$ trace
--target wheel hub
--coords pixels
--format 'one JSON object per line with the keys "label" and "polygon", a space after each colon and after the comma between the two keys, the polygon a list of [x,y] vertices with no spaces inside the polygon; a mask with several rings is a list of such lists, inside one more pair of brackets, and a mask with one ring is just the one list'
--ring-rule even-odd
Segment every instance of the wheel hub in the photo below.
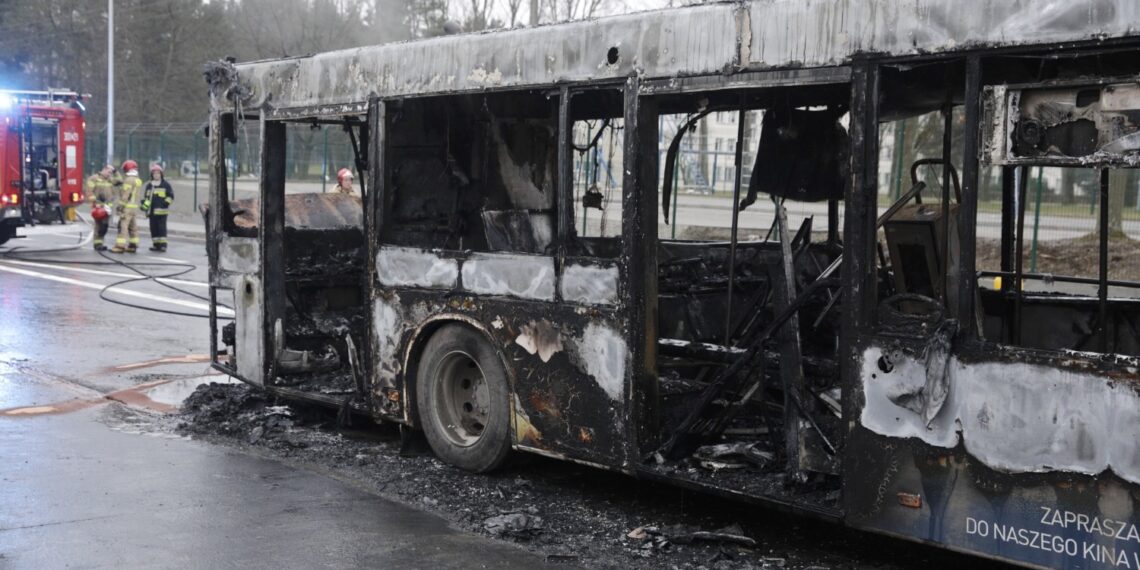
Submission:
{"label": "wheel hub", "polygon": [[481,437],[488,420],[490,397],[484,374],[473,357],[465,352],[456,351],[445,355],[442,361],[434,395],[438,405],[440,427],[447,438],[457,445],[464,446],[474,445]]}

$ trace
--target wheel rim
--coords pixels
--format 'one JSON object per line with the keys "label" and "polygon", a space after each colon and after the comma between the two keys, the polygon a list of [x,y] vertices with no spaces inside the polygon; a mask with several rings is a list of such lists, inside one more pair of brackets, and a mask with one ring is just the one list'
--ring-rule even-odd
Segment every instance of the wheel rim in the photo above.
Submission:
{"label": "wheel rim", "polygon": [[441,362],[435,388],[436,416],[435,420],[440,430],[453,444],[465,447],[473,445],[479,441],[488,422],[490,398],[486,380],[482,371],[473,357],[463,351],[454,351],[444,356]]}

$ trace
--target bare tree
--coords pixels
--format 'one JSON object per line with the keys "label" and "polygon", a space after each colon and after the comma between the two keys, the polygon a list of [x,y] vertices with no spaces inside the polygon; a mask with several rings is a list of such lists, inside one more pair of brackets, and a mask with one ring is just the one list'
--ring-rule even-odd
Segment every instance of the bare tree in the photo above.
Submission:
{"label": "bare tree", "polygon": [[462,28],[466,31],[479,31],[497,27],[501,27],[502,22],[495,19],[493,15],[498,3],[494,0],[467,0],[460,9],[462,16]]}
{"label": "bare tree", "polygon": [[448,19],[450,4],[450,0],[408,0],[406,7],[406,18],[405,23],[411,37],[418,38],[438,36],[444,34],[444,25]]}
{"label": "bare tree", "polygon": [[508,27],[514,28],[518,23],[518,17],[524,0],[505,0],[508,13]]}
{"label": "bare tree", "polygon": [[587,19],[601,14],[602,8],[613,9],[618,0],[543,0],[543,11],[547,13],[550,21],[565,21]]}

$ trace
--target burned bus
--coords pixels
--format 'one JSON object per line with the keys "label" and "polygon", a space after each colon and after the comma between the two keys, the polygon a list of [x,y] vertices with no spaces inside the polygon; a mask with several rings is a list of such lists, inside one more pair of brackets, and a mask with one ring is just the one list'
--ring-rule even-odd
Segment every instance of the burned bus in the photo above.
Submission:
{"label": "burned bus", "polygon": [[[340,407],[421,432],[441,460],[472,471],[491,471],[514,450],[578,462],[966,552],[1036,567],[1116,568],[1140,566],[1140,276],[1128,269],[1136,183],[1115,183],[1140,161],[1140,5],[1126,0],[865,0],[758,1],[716,3],[534,28],[458,35],[253,63],[218,62],[205,68],[211,94],[208,247],[212,306],[234,308],[234,320],[211,319],[213,367],[274,394]],[[306,191],[289,179],[291,132],[331,128],[350,140],[360,196]],[[705,204],[680,189],[697,123],[715,118],[737,134],[715,144],[731,184]],[[1071,198],[1088,208],[1067,249],[1049,249],[1036,230],[1059,213],[1041,205],[1046,180],[1074,182]],[[227,151],[242,144],[258,149],[259,191],[240,198],[230,186]],[[908,152],[901,126],[921,116],[925,153]],[[674,232],[698,216],[717,219],[717,232]],[[1127,212],[1113,225],[1117,201]]]}

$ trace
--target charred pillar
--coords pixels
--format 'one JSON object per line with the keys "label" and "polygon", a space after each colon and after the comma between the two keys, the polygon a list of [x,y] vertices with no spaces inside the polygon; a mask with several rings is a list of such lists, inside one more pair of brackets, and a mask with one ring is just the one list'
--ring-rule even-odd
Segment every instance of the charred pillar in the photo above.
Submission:
{"label": "charred pillar", "polygon": [[1023,323],[1023,307],[1024,289],[1023,285],[1024,271],[1024,240],[1025,204],[1027,193],[1027,179],[1029,175],[1029,166],[1017,166],[1015,172],[1015,188],[1014,192],[1016,225],[1014,268],[1014,276],[1011,282],[1014,298],[1013,319],[1011,335],[1012,344],[1019,346],[1021,342]]}
{"label": "charred pillar", "polygon": [[658,160],[656,151],[658,136],[657,104],[652,99],[639,97],[640,80],[632,76],[625,84],[624,121],[624,155],[621,282],[626,287],[622,297],[626,300],[629,332],[630,368],[628,372],[630,396],[627,402],[628,430],[627,457],[634,460],[658,445],[657,332],[657,192]]}
{"label": "charred pillar", "polygon": [[[877,187],[879,152],[878,124],[879,68],[874,62],[858,61],[852,69],[851,120],[851,181],[847,190],[844,234],[845,250],[842,267],[843,299],[840,344],[840,369],[843,394],[844,422],[851,426],[863,406],[861,375],[863,340],[871,333],[877,297],[876,239],[877,235]],[[843,463],[845,469],[860,464],[849,456]],[[859,481],[858,474],[846,473],[844,482]]]}
{"label": "charred pillar", "polygon": [[209,208],[207,214],[207,250],[208,260],[211,268],[217,268],[219,260],[219,246],[226,229],[225,225],[230,207],[226,194],[228,178],[225,154],[226,142],[230,138],[227,132],[227,122],[232,131],[232,121],[227,121],[227,116],[220,112],[211,112],[207,128],[208,140],[208,161],[210,172],[208,187],[208,198]]}
{"label": "charred pillar", "polygon": [[[780,351],[779,367],[784,395],[784,429],[787,458],[786,473],[790,480],[801,482],[806,479],[804,469],[826,470],[815,463],[805,461],[808,454],[801,423],[808,411],[804,409],[804,378],[802,364],[802,354],[798,316],[793,314],[779,331]],[[782,200],[773,195],[782,259],[781,267],[783,283],[773,288],[775,309],[779,312],[787,311],[796,297],[796,278],[790,232],[787,226],[787,216]]]}
{"label": "charred pillar", "polygon": [[261,264],[260,297],[263,308],[262,330],[264,351],[263,356],[264,381],[268,384],[273,382],[276,372],[277,352],[285,347],[276,346],[274,336],[276,321],[285,319],[285,254],[284,247],[285,213],[284,209],[286,164],[286,127],[284,122],[266,120],[263,116],[261,123],[260,227],[259,244]]}
{"label": "charred pillar", "polygon": [[[733,303],[740,208],[740,197],[743,174],[743,154],[745,131],[745,119],[747,115],[744,97],[742,94],[738,111],[737,134],[734,156],[734,173],[730,243],[729,248],[727,295],[726,298],[726,316],[724,346],[732,346],[732,335],[734,331]],[[702,121],[702,126],[706,123]]]}
{"label": "charred pillar", "polygon": [[981,106],[981,77],[982,73],[980,57],[972,56],[967,59],[965,78],[965,123],[963,135],[962,195],[960,199],[958,220],[959,254],[958,311],[959,331],[967,339],[975,339],[980,329],[972,324],[979,322],[974,312],[977,282],[974,278],[976,253],[975,223],[976,219],[979,181],[979,146]]}
{"label": "charred pillar", "polygon": [[208,188],[208,199],[209,207],[206,213],[206,221],[207,237],[206,246],[210,272],[209,278],[210,288],[210,348],[211,362],[218,362],[218,335],[217,288],[220,284],[219,267],[219,253],[221,240],[225,230],[224,225],[225,216],[229,209],[225,196],[226,183],[225,152],[225,138],[222,131],[222,113],[213,111],[209,117],[208,163],[211,169]]}
{"label": "charred pillar", "polygon": [[[573,140],[573,121],[570,116],[571,95],[568,88],[564,87],[560,90],[558,118],[558,127],[560,135],[558,139],[557,184],[557,246],[556,269],[560,275],[564,264],[568,245],[570,241],[574,223],[573,216],[575,204],[573,202],[573,158],[571,151]],[[555,295],[560,301],[562,292],[558,290]],[[585,232],[585,223],[583,223],[583,232]]]}
{"label": "charred pillar", "polygon": [[1109,168],[1101,168],[1099,175],[1100,184],[1099,189],[1100,207],[1098,228],[1099,244],[1098,267],[1098,335],[1100,350],[1106,354],[1109,350],[1108,286],[1109,222],[1110,199],[1109,201],[1110,181]]}
{"label": "charred pillar", "polygon": [[[367,158],[371,166],[366,175],[372,190],[363,196],[363,224],[366,256],[365,263],[366,270],[361,282],[365,314],[373,315],[373,292],[378,290],[379,283],[377,279],[376,261],[380,243],[381,207],[384,197],[388,191],[385,175],[387,161],[385,160],[387,107],[386,103],[378,98],[372,98],[369,103],[367,127],[372,143],[368,150],[369,154]],[[377,332],[375,328],[375,319],[369,318],[367,330],[367,341],[360,354],[365,372],[374,370],[373,353],[372,347],[377,346]],[[365,384],[367,387],[372,379],[365,377]]]}

